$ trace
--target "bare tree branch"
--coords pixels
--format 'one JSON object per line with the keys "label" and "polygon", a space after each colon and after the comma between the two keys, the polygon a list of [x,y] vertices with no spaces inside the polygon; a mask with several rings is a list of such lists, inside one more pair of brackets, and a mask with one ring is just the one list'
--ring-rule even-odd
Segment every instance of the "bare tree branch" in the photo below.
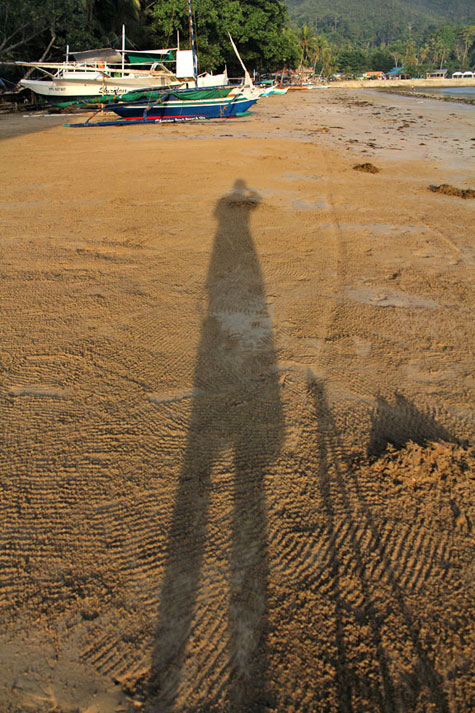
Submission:
{"label": "bare tree branch", "polygon": [[[51,39],[46,49],[38,61],[40,62],[44,61],[47,57],[48,54],[56,39],[56,35],[53,31],[52,34]],[[26,79],[31,75],[35,68],[34,67],[29,69],[23,78]]]}

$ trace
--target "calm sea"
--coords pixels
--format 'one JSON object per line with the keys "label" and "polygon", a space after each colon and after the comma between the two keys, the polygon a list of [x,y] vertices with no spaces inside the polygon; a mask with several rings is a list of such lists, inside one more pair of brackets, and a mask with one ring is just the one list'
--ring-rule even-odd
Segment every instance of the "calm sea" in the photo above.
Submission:
{"label": "calm sea", "polygon": [[442,87],[424,87],[419,90],[422,92],[428,94],[435,94],[453,98],[475,100],[475,86],[449,87],[446,86]]}

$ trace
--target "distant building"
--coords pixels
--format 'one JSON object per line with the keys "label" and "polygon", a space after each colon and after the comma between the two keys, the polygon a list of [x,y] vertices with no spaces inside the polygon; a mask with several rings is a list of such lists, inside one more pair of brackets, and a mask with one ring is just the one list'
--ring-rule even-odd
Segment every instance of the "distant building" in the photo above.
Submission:
{"label": "distant building", "polygon": [[445,79],[447,76],[448,70],[446,69],[437,69],[426,73],[426,78],[429,79],[433,78],[440,79]]}
{"label": "distant building", "polygon": [[474,72],[470,71],[465,71],[462,76],[464,79],[467,78],[474,78]]}
{"label": "distant building", "polygon": [[385,75],[383,71],[369,71],[364,73],[363,72],[362,79],[385,79]]}
{"label": "distant building", "polygon": [[406,79],[411,77],[407,74],[405,68],[403,67],[395,67],[390,70],[390,71],[386,73],[386,78],[389,79]]}

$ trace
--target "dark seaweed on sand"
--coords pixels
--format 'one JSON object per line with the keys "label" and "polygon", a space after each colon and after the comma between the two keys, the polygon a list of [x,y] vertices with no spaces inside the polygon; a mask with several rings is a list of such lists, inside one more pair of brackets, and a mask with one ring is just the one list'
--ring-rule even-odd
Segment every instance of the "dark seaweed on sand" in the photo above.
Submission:
{"label": "dark seaweed on sand", "polygon": [[429,185],[428,189],[433,192],[440,193],[446,195],[460,197],[464,199],[475,198],[475,189],[460,189],[449,184],[442,184],[438,186],[434,185]]}
{"label": "dark seaweed on sand", "polygon": [[365,163],[361,164],[358,164],[354,166],[353,165],[353,170],[369,173],[375,174],[380,172],[380,169],[370,163]]}

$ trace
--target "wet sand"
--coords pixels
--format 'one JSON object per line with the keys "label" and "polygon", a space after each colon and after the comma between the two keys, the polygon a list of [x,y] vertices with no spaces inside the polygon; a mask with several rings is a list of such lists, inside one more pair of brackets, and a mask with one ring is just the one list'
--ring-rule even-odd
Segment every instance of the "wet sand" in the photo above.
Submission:
{"label": "wet sand", "polygon": [[[475,612],[473,405],[473,293],[475,201],[428,191],[429,184],[474,188],[475,109],[467,105],[334,89],[261,99],[253,116],[226,123],[70,129],[58,117],[0,117],[1,196],[0,457],[0,710],[6,713],[245,712],[460,712],[474,708]],[[352,170],[366,161],[380,169],[374,174]]]}

